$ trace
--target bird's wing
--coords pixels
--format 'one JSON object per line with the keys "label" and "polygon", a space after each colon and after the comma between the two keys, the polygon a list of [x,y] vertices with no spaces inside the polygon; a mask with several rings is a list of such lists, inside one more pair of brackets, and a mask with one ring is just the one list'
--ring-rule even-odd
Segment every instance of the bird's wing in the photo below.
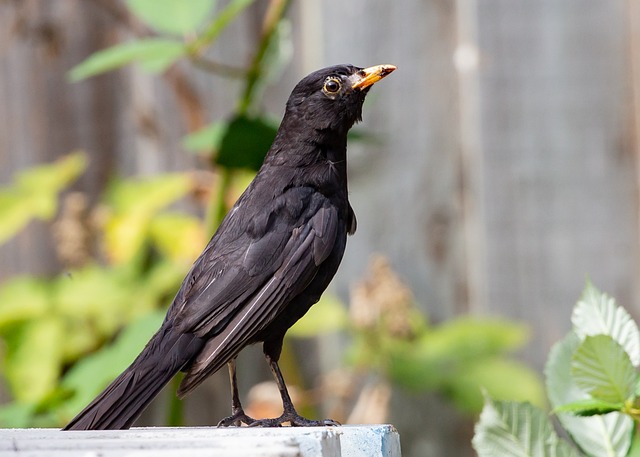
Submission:
{"label": "bird's wing", "polygon": [[[179,395],[184,395],[202,381],[211,373],[216,371],[232,358],[258,334],[270,324],[293,298],[304,290],[314,278],[319,266],[332,252],[338,235],[339,221],[337,210],[332,206],[327,205],[318,209],[305,223],[291,230],[282,250],[281,260],[273,273],[258,289],[245,299],[218,334],[211,337],[193,363],[181,386]],[[197,334],[207,329],[199,325],[194,329]],[[251,257],[251,247],[247,252],[247,256]]]}
{"label": "bird's wing", "polygon": [[281,196],[269,211],[264,209],[247,224],[238,224],[246,228],[240,231],[233,228],[233,219],[225,227],[221,227],[219,240],[214,239],[197,261],[183,284],[169,313],[181,333],[193,333],[202,338],[210,338],[224,331],[238,314],[252,312],[255,318],[266,325],[279,313],[280,307],[304,289],[315,274],[319,265],[326,259],[333,249],[338,230],[338,212],[323,196],[290,191]]}

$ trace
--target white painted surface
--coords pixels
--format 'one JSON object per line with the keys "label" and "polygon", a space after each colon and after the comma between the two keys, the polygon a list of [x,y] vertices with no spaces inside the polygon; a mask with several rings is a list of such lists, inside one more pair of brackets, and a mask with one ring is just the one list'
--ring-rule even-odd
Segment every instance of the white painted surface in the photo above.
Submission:
{"label": "white painted surface", "polygon": [[284,427],[280,428],[137,428],[121,431],[62,431],[55,429],[0,429],[0,457],[34,457],[39,456],[56,457],[60,456],[79,457],[164,457],[176,455],[183,457],[247,457],[251,456],[272,457],[401,457],[399,435],[392,425],[357,426],[302,428]]}

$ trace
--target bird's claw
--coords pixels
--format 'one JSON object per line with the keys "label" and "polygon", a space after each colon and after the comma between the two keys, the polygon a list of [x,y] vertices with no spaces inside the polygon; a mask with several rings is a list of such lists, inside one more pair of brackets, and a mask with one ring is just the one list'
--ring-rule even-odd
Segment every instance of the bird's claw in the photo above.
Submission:
{"label": "bird's claw", "polygon": [[239,427],[243,424],[250,426],[258,421],[252,418],[244,413],[242,409],[235,412],[230,416],[223,419],[218,422],[217,427],[227,427],[234,426]]}
{"label": "bird's claw", "polygon": [[256,420],[248,425],[250,427],[281,427],[283,423],[290,423],[291,426],[300,427],[336,426],[340,426],[341,424],[335,420],[327,419],[319,421],[315,420],[311,420],[303,417],[294,412],[295,413],[284,413],[278,418]]}

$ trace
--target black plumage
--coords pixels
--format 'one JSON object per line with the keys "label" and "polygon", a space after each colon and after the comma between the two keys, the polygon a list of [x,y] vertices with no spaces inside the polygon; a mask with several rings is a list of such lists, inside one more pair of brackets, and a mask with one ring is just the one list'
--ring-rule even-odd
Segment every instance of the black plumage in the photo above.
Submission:
{"label": "black plumage", "polygon": [[[228,364],[232,383],[232,416],[222,420],[221,425],[241,424],[275,426],[287,421],[295,425],[335,424],[333,421],[313,421],[300,417],[293,407],[277,363],[286,331],[316,303],[335,274],[344,253],[347,235],[355,232],[356,218],[348,201],[346,159],[347,132],[361,117],[362,104],[371,85],[395,69],[392,65],[380,65],[364,69],[348,65],[338,65],[314,72],[297,84],[288,100],[284,117],[274,141],[258,174],[230,211],[184,280],[160,328],[134,362],[91,403],[66,426],[65,430],[90,429],[124,429],[130,427],[141,412],[178,371],[187,371],[177,393],[182,398],[211,374]],[[280,418],[257,421],[245,415],[239,400],[235,371],[235,359],[244,346],[262,341],[264,353],[274,374],[283,399],[284,413]]]}

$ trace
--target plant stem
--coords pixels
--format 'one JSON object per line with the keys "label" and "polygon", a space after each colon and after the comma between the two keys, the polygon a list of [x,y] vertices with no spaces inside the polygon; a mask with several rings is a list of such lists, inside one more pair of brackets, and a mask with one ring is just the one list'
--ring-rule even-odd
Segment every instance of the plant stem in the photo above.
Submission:
{"label": "plant stem", "polygon": [[218,37],[223,30],[247,7],[255,0],[233,0],[221,11],[217,15],[215,19],[206,31],[199,36],[199,37],[187,46],[187,54],[194,56],[199,55],[205,47],[210,46]]}
{"label": "plant stem", "polygon": [[237,114],[247,114],[253,100],[254,93],[257,83],[262,76],[263,64],[264,57],[274,35],[280,21],[283,17],[290,2],[289,0],[271,0],[267,11],[265,15],[260,43],[247,74],[245,88],[237,109]]}

